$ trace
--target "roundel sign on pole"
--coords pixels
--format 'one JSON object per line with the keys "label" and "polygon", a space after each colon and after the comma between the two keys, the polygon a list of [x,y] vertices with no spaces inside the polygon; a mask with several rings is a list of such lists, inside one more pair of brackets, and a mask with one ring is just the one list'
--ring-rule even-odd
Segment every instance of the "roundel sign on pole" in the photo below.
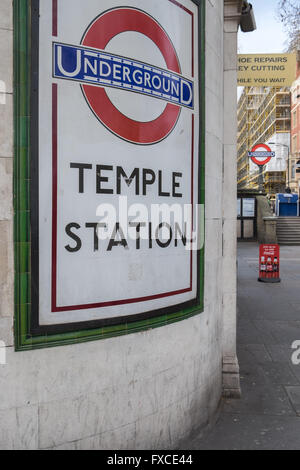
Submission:
{"label": "roundel sign on pole", "polygon": [[268,145],[260,143],[254,146],[249,154],[248,154],[251,159],[253,163],[259,166],[263,166],[270,162],[271,158],[275,157],[275,154]]}
{"label": "roundel sign on pole", "polygon": [[[39,0],[39,10],[33,9],[33,24],[37,26],[33,40],[38,71],[32,78],[33,93],[37,90],[34,114],[37,120],[36,163],[38,170],[32,177],[35,186],[33,206],[37,212],[32,216],[33,241],[40,241],[33,249],[33,314],[35,331],[66,332],[68,328],[85,330],[129,323],[201,307],[203,284],[199,245],[190,246],[202,231],[197,217],[203,191],[201,186],[204,156],[200,152],[202,104],[201,65],[205,59],[200,26],[203,22],[203,2],[191,0],[132,0],[116,2],[109,0]],[[170,214],[155,214],[155,208],[170,208]],[[174,218],[174,207],[179,208],[178,220]]]}

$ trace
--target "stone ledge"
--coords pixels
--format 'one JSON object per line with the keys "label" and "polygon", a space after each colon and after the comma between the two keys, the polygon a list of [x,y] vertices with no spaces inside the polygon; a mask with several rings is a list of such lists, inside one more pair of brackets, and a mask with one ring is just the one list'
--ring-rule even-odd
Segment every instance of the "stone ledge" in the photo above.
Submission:
{"label": "stone ledge", "polygon": [[236,356],[225,356],[223,359],[223,398],[241,398],[240,378],[239,371],[239,367],[238,360]]}

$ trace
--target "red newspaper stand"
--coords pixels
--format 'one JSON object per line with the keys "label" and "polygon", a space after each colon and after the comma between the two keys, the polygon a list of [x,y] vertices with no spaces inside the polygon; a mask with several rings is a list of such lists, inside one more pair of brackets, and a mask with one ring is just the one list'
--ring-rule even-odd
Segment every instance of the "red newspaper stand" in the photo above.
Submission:
{"label": "red newspaper stand", "polygon": [[259,281],[267,283],[276,283],[281,282],[280,275],[280,249],[279,245],[275,244],[260,244],[259,267]]}

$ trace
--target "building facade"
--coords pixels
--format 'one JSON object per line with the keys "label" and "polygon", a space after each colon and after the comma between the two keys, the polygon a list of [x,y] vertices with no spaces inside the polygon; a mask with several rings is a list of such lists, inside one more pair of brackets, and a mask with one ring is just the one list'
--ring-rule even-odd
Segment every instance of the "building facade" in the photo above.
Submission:
{"label": "building facade", "polygon": [[290,147],[291,151],[290,166],[290,171],[291,187],[294,192],[299,193],[300,171],[300,150],[300,54],[298,50],[297,55],[297,77],[291,88],[291,140]]}
{"label": "building facade", "polygon": [[248,153],[256,144],[261,143],[269,144],[276,152],[276,158],[273,158],[271,162],[264,167],[264,189],[266,193],[274,196],[276,193],[284,191],[287,181],[287,168],[291,118],[290,111],[290,88],[285,88],[245,87],[238,103],[238,188],[259,189],[259,172],[257,168],[253,163],[249,161]]}
{"label": "building facade", "polygon": [[[236,351],[236,137],[237,33],[240,21],[242,0],[204,0],[198,1],[182,0],[182,13],[190,7],[200,7],[204,13],[201,30],[205,38],[205,83],[202,94],[206,101],[203,149],[205,159],[205,245],[203,311],[172,321],[166,319],[157,325],[149,321],[130,331],[98,337],[80,339],[80,332],[72,332],[72,341],[50,333],[35,348],[36,337],[28,335],[23,319],[28,319],[32,299],[28,297],[32,268],[29,254],[19,255],[29,249],[32,242],[31,223],[31,208],[27,206],[32,181],[27,170],[31,151],[26,125],[36,117],[27,111],[23,77],[19,72],[28,66],[27,48],[29,37],[22,25],[29,9],[37,6],[36,0],[0,0],[0,84],[0,340],[0,449],[157,449],[174,448],[193,431],[206,426],[214,420],[222,396],[239,396],[239,370]],[[70,0],[53,2],[53,13],[57,5],[61,13]],[[49,15],[49,23],[56,33],[56,15]],[[48,144],[50,136],[42,129],[41,143]],[[54,109],[49,108],[50,121],[55,128]],[[125,2],[135,8],[141,7],[142,1]],[[47,99],[40,95],[42,107],[48,107]],[[130,280],[136,279],[137,271],[130,271]],[[165,4],[176,6],[178,2],[165,0]],[[45,211],[40,222],[45,222],[48,216]],[[85,7],[89,6],[93,0],[86,0]],[[37,171],[33,164],[31,176]],[[40,4],[48,8],[48,1]],[[160,0],[158,11],[163,11]]]}

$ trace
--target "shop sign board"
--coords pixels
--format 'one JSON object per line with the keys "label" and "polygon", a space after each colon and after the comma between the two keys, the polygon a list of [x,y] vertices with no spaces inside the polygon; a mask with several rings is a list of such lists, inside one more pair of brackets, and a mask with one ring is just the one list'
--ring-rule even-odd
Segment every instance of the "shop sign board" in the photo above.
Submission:
{"label": "shop sign board", "polygon": [[259,281],[263,282],[267,282],[271,283],[280,282],[280,249],[279,245],[275,244],[260,244],[259,263]]}
{"label": "shop sign board", "polygon": [[238,86],[255,87],[290,87],[296,78],[296,53],[283,53],[281,54],[242,54],[238,55]]}

